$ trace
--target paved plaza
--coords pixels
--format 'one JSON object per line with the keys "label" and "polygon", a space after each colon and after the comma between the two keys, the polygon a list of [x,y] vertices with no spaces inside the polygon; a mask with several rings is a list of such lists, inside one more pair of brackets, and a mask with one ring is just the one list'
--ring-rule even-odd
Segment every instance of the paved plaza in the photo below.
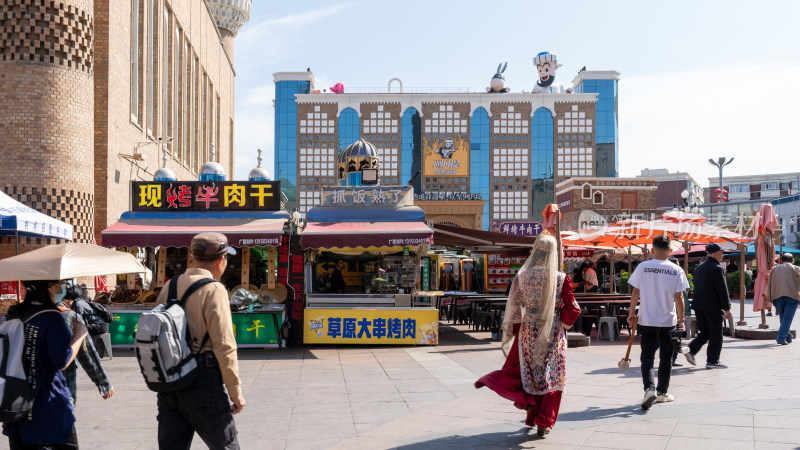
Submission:
{"label": "paved plaza", "polygon": [[[674,404],[656,404],[646,413],[638,406],[643,394],[638,361],[638,344],[632,350],[633,366],[625,373],[616,367],[625,350],[625,342],[592,341],[592,346],[568,349],[568,384],[556,428],[543,440],[523,424],[524,413],[488,389],[474,390],[473,383],[480,376],[501,366],[503,359],[498,342],[489,342],[489,333],[467,331],[467,327],[443,325],[439,347],[312,347],[283,350],[241,350],[240,366],[247,406],[236,418],[242,449],[372,449],[395,448],[428,449],[603,448],[628,449],[779,449],[800,448],[800,380],[800,343],[780,347],[773,341],[754,341],[725,338],[722,360],[731,367],[725,371],[686,366],[674,369],[670,390],[676,397]],[[105,364],[118,394],[105,402],[80,369],[77,426],[81,448],[114,449],[157,449],[156,395],[146,389],[131,351],[118,351]],[[197,436],[193,448],[206,448]],[[748,323],[756,324],[756,315],[749,312]],[[698,356],[698,364],[705,362],[704,350]]]}

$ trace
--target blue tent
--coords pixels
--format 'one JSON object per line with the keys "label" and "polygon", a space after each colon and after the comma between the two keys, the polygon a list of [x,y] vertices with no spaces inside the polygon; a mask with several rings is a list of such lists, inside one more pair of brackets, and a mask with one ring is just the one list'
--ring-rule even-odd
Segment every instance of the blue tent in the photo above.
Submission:
{"label": "blue tent", "polygon": [[51,238],[69,240],[73,240],[73,226],[48,216],[33,209],[13,199],[4,193],[0,191],[0,235],[12,235],[16,237],[28,237]]}
{"label": "blue tent", "polygon": [[[800,253],[800,249],[795,248],[786,246],[783,246],[782,249],[783,253],[790,253],[799,257]],[[755,257],[755,246],[753,242],[747,244],[747,248],[746,257]],[[735,252],[731,253],[725,253],[726,257],[731,256],[739,256],[739,252]],[[779,255],[781,251],[781,247],[777,245],[775,247],[775,254]]]}

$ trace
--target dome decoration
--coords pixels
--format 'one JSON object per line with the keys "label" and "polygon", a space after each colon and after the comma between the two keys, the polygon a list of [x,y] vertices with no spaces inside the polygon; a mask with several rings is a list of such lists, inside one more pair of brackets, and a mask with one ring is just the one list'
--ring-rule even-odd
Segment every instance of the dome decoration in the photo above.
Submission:
{"label": "dome decoration", "polygon": [[243,25],[249,21],[252,4],[252,0],[209,0],[208,4],[214,17],[216,23],[219,28],[229,30],[235,37]]}
{"label": "dome decoration", "polygon": [[361,185],[361,171],[364,169],[379,169],[380,161],[377,155],[377,149],[373,144],[368,142],[363,139],[359,139],[358,141],[346,147],[338,157],[338,168],[337,179],[340,186],[357,186]]}
{"label": "dome decoration", "polygon": [[261,156],[262,150],[258,148],[258,155],[257,159],[258,163],[256,168],[255,168],[250,172],[248,177],[249,181],[271,181],[271,177],[268,171],[261,166],[262,158]]}
{"label": "dome decoration", "polygon": [[215,161],[215,155],[214,146],[213,142],[210,146],[210,161],[203,165],[200,171],[199,180],[202,181],[226,181],[225,169],[220,164]]}
{"label": "dome decoration", "polygon": [[177,177],[175,173],[170,169],[166,167],[168,162],[167,147],[165,142],[162,147],[162,167],[157,170],[154,176],[154,181],[177,181]]}

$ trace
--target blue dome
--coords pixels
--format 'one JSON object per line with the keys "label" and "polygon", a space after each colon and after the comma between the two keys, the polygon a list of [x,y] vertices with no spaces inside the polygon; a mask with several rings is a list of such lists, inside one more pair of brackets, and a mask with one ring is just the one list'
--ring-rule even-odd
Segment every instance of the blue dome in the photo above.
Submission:
{"label": "blue dome", "polygon": [[170,169],[166,167],[162,167],[155,173],[154,177],[154,181],[177,181],[176,173]]}
{"label": "blue dome", "polygon": [[357,157],[361,156],[372,157],[377,157],[377,150],[375,146],[363,139],[359,139],[358,141],[345,148],[339,156],[338,161],[340,163],[346,162],[347,157]]}
{"label": "blue dome", "polygon": [[202,166],[199,176],[199,181],[225,181],[226,177],[224,168],[218,163],[211,160]]}
{"label": "blue dome", "polygon": [[248,177],[249,181],[271,181],[271,177],[268,171],[264,168],[259,165],[259,166],[255,168],[250,172]]}

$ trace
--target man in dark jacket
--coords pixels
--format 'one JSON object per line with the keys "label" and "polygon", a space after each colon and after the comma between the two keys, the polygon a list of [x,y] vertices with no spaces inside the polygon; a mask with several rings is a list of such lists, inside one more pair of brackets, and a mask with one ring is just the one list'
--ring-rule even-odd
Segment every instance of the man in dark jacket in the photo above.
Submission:
{"label": "man in dark jacket", "polygon": [[707,260],[697,267],[694,277],[694,294],[692,305],[697,317],[698,335],[689,345],[682,350],[690,364],[696,365],[695,356],[706,343],[708,343],[706,369],[723,369],[728,367],[719,361],[723,340],[722,326],[723,311],[725,319],[731,319],[731,306],[727,286],[725,272],[720,264],[723,258],[723,252],[720,246],[714,243],[706,245]]}

